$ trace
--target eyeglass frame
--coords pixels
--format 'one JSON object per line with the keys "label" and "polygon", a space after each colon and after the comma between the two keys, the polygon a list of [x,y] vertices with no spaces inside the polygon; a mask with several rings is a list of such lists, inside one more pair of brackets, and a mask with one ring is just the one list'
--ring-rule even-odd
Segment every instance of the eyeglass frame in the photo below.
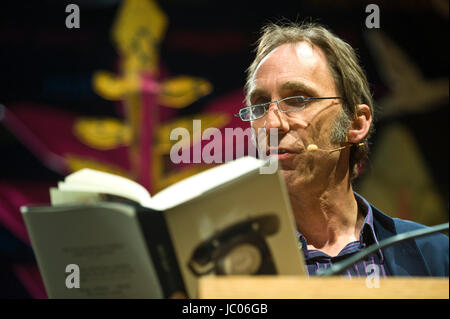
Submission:
{"label": "eyeglass frame", "polygon": [[[278,100],[276,100],[264,103],[251,105],[240,109],[238,113],[234,114],[235,117],[239,117],[241,120],[246,122],[251,121],[257,120],[262,118],[268,113],[269,107],[266,108],[265,106],[269,106],[273,103],[276,103],[277,107],[278,110],[283,113],[288,113],[297,111],[302,110],[304,106],[298,109],[284,111],[280,109],[279,103],[285,100],[293,98],[300,98],[300,97],[304,99],[305,104],[311,101],[317,100],[334,99],[343,99],[343,97],[313,97],[295,96],[291,96]],[[264,108],[264,113],[262,116],[255,119],[244,120],[241,116],[241,111],[254,107],[258,107],[256,106],[263,106]]]}

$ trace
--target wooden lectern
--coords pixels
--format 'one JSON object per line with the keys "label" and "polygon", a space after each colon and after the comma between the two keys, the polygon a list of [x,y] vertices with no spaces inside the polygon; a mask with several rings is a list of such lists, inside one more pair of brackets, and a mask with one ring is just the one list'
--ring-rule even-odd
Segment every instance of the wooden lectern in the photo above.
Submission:
{"label": "wooden lectern", "polygon": [[449,277],[440,278],[420,277],[393,277],[379,280],[378,289],[375,281],[364,278],[328,277],[321,278],[317,277],[283,276],[209,276],[199,279],[199,298],[212,299],[449,299]]}

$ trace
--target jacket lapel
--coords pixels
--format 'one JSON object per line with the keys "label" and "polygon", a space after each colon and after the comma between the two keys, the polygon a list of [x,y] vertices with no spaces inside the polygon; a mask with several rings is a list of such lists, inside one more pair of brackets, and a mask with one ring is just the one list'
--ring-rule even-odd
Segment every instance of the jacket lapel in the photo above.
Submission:
{"label": "jacket lapel", "polygon": [[[385,260],[385,264],[391,276],[427,276],[431,275],[429,270],[425,263],[423,256],[415,241],[416,240],[410,240],[382,249]],[[391,237],[403,232],[411,230],[410,229],[406,229],[394,219],[384,214],[372,205],[372,207],[374,218],[374,226],[378,241]]]}

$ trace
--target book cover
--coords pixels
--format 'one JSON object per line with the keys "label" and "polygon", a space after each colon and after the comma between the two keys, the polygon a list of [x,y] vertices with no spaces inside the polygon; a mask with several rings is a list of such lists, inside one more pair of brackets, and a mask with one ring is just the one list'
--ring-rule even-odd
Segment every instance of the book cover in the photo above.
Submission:
{"label": "book cover", "polygon": [[[279,172],[272,174],[261,174],[260,169],[265,162],[252,158],[243,158],[214,168],[175,184],[152,197],[144,192],[137,183],[121,178],[116,181],[114,175],[88,170],[68,177],[55,189],[51,190],[53,205],[44,207],[23,207],[22,212],[50,298],[167,298],[177,291],[183,291],[189,298],[197,298],[198,279],[203,276],[244,275],[305,275],[302,256],[298,248],[294,221],[283,179]],[[80,288],[68,288],[66,282],[68,275],[64,269],[70,264],[79,265]]]}

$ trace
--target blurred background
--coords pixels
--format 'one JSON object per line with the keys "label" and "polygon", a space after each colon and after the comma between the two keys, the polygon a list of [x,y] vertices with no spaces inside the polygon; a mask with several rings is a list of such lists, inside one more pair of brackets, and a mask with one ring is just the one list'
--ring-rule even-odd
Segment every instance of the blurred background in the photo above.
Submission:
{"label": "blurred background", "polygon": [[[175,182],[209,167],[206,163],[175,165],[169,159],[169,148],[176,142],[169,139],[171,128],[183,127],[192,132],[192,119],[202,119],[202,128],[248,127],[232,115],[243,105],[245,72],[254,57],[253,49],[261,27],[267,22],[308,20],[324,24],[355,48],[367,73],[376,103],[375,132],[372,141],[370,158],[355,186],[356,190],[387,214],[429,225],[448,222],[448,0],[347,1],[318,0],[261,2],[255,1],[161,0],[85,0],[81,1],[42,0],[38,1],[3,1],[0,5],[0,298],[47,298],[19,209],[21,205],[50,203],[48,189],[70,173],[84,167],[99,169],[131,178],[145,185],[153,194]],[[365,23],[367,16],[366,5],[376,3],[380,9],[380,29],[368,29]],[[66,28],[66,20],[73,11],[64,11],[69,3],[78,4],[80,11],[79,28]],[[236,142],[224,140],[224,149]],[[200,141],[194,137],[188,148]]]}

